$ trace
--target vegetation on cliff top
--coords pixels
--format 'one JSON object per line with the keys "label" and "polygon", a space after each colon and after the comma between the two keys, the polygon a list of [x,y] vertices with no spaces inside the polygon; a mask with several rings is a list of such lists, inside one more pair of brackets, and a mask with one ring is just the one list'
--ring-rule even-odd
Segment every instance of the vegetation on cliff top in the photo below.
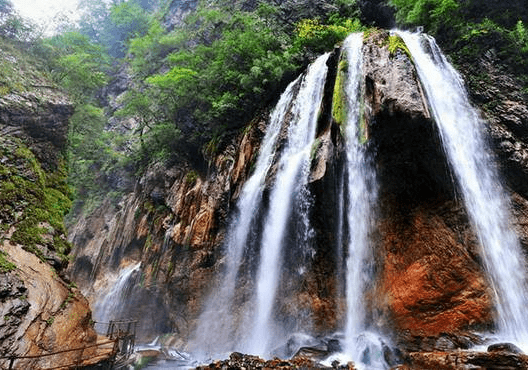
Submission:
{"label": "vegetation on cliff top", "polygon": [[[220,2],[214,5],[203,3],[180,24],[170,26],[168,22],[174,1],[159,2],[132,0],[108,3],[102,0],[91,0],[82,5],[86,10],[78,27],[63,27],[63,32],[50,38],[32,40],[31,51],[43,61],[44,70],[58,85],[67,90],[77,108],[70,122],[68,158],[70,178],[77,204],[91,208],[110,193],[121,190],[108,183],[108,179],[121,176],[125,172],[142,171],[154,162],[191,161],[199,171],[231,135],[236,134],[256,111],[270,104],[292,78],[318,53],[331,49],[348,34],[363,27],[356,18],[358,11],[353,0],[333,0],[333,14],[324,14],[308,8],[298,15],[292,15],[288,4],[271,5],[265,1],[250,9],[242,3]],[[126,92],[110,105],[104,91],[120,71],[126,71]],[[132,132],[126,132],[110,122],[131,122]]]}
{"label": "vegetation on cliff top", "polygon": [[389,0],[396,10],[396,18],[400,24],[408,26],[424,26],[424,31],[434,35],[438,38],[442,46],[459,62],[463,62],[477,64],[480,57],[486,52],[493,50],[501,61],[504,67],[508,69],[526,82],[528,73],[528,9],[525,2],[518,0],[506,2],[489,2],[482,0],[459,1],[455,0]]}
{"label": "vegetation on cliff top", "polygon": [[[50,38],[42,38],[28,31],[32,28],[13,13],[9,0],[2,0],[0,11],[0,36],[15,41],[38,56],[47,75],[69,92],[77,108],[70,125],[68,160],[70,171],[70,181],[79,204],[95,203],[110,193],[123,190],[108,180],[135,171],[142,171],[154,162],[189,161],[200,171],[229,138],[243,128],[254,114],[274,101],[283,89],[317,54],[330,50],[351,32],[362,30],[372,22],[363,12],[362,0],[326,0],[314,4],[286,1],[234,1],[198,2],[198,8],[179,23],[171,23],[171,18],[179,2],[171,0],[129,0],[119,1],[89,0],[82,3],[84,12],[79,25],[63,25],[60,33]],[[474,61],[486,50],[493,49],[506,67],[526,81],[528,53],[527,11],[520,0],[492,6],[482,0],[459,1],[455,0],[387,0],[372,3],[393,6],[397,22],[406,26],[423,26],[427,32],[433,33],[457,61]],[[5,64],[0,69],[0,93],[5,94],[27,82],[19,79],[29,75],[15,73]],[[405,48],[398,38],[390,38],[391,53]],[[107,93],[123,82],[123,74],[125,81],[109,102]]]}
{"label": "vegetation on cliff top", "polygon": [[[130,41],[129,53],[132,75],[136,77],[134,86],[123,99],[124,106],[120,114],[135,116],[140,125],[139,130],[142,141],[141,163],[173,157],[177,154],[185,156],[192,152],[191,159],[201,158],[200,151],[206,157],[219,147],[224,137],[232,134],[247,124],[248,120],[258,109],[267,105],[280,94],[285,85],[307,63],[306,54],[314,54],[331,49],[349,33],[361,28],[359,21],[333,14],[326,19],[329,23],[324,25],[320,19],[285,19],[284,8],[263,2],[252,10],[243,10],[235,4],[219,6],[200,6],[197,11],[186,18],[184,24],[171,30],[164,29],[161,18],[153,18],[148,32],[142,37],[135,38]],[[172,145],[167,146],[162,137],[170,137]],[[341,6],[348,6],[355,2],[341,0]]]}

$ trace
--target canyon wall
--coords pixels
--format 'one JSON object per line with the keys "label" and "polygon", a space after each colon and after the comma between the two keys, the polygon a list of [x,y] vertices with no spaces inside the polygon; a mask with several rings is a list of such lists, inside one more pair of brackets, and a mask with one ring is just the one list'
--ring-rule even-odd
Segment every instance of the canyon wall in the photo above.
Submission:
{"label": "canyon wall", "polygon": [[[73,107],[63,93],[51,87],[40,87],[29,90],[13,91],[0,97],[0,311],[0,357],[15,357],[41,355],[84,346],[96,343],[97,337],[91,319],[91,312],[88,302],[73,283],[66,279],[65,272],[68,263],[71,246],[67,241],[63,218],[71,203],[66,182],[65,155],[69,117],[73,112]],[[36,369],[70,363],[75,353],[70,353],[39,360],[18,360],[13,364],[16,369],[29,368]],[[6,368],[9,364],[9,359],[1,359],[0,364]]]}
{"label": "canyon wall", "polygon": [[[375,231],[372,240],[374,258],[370,267],[373,278],[364,297],[368,307],[370,325],[385,334],[405,351],[464,348],[480,340],[474,333],[493,328],[494,309],[489,284],[485,276],[477,240],[441,146],[439,134],[432,119],[412,62],[403,48],[389,51],[388,33],[376,32],[365,40],[362,86],[365,95],[364,118],[368,135],[365,145],[374,159],[379,183],[379,198]],[[147,341],[161,334],[173,334],[171,344],[183,348],[208,295],[225,262],[223,239],[243,184],[251,173],[267,123],[269,112],[261,112],[222,152],[217,154],[204,174],[184,165],[168,168],[153,166],[138,180],[133,191],[117,202],[107,201],[89,215],[81,216],[69,231],[70,241],[75,245],[74,262],[70,266],[71,275],[92,303],[101,300],[124,267],[141,261],[141,268],[115,316],[140,319],[140,340]],[[338,192],[344,169],[342,128],[332,114],[335,81],[340,72],[338,48],[329,60],[329,70],[323,107],[320,115],[317,145],[314,149],[309,188],[313,202],[311,220],[315,241],[309,269],[296,289],[296,296],[279,298],[279,315],[284,322],[308,315],[315,334],[328,334],[342,328],[345,314],[344,287],[338,273],[344,268],[343,247],[336,239]],[[515,227],[526,251],[527,247],[526,145],[523,128],[526,120],[526,99],[507,77],[499,78],[491,62],[483,58],[483,66],[490,70],[491,81],[497,78],[495,89],[504,91],[504,99],[491,109],[485,109],[488,130],[512,201]],[[471,91],[476,104],[486,104],[492,97],[487,87]],[[246,278],[241,277],[238,300],[244,300]],[[264,205],[274,173],[272,169],[264,193]],[[298,256],[287,255],[292,264]],[[248,257],[248,266],[256,262]]]}

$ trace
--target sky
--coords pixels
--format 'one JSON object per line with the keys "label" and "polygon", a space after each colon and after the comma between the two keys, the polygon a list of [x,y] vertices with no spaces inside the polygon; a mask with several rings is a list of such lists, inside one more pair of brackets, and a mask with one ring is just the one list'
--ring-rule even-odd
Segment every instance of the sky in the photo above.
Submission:
{"label": "sky", "polygon": [[80,0],[11,0],[16,10],[22,17],[27,18],[40,25],[47,27],[47,33],[52,32],[54,27],[53,20],[56,19],[58,14],[64,15],[73,21],[78,20],[78,13],[77,8]]}

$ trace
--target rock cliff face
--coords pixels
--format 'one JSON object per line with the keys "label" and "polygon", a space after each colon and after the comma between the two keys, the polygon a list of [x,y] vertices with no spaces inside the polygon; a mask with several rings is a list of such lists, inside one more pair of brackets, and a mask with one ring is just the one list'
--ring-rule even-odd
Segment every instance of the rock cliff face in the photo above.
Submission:
{"label": "rock cliff face", "polygon": [[492,305],[490,293],[477,250],[478,243],[473,233],[450,172],[435,124],[431,119],[425,99],[411,62],[401,49],[391,56],[387,49],[376,47],[381,41],[376,34],[371,40],[370,49],[365,58],[366,99],[369,111],[371,145],[377,166],[380,189],[377,253],[378,271],[377,285],[372,293],[373,305],[372,312],[378,312],[384,327],[393,329],[399,342],[406,349],[423,346],[423,338],[438,337],[445,333],[460,334],[469,329],[482,329],[492,325]]}
{"label": "rock cliff face", "polygon": [[72,274],[82,289],[93,301],[102,298],[96,294],[105,284],[107,275],[134,261],[142,261],[141,286],[136,286],[121,308],[121,315],[129,317],[141,317],[140,325],[144,338],[164,332],[173,332],[188,336],[192,318],[196,316],[215,272],[221,262],[221,247],[229,210],[250,170],[247,164],[252,162],[265,126],[263,120],[256,119],[243,136],[216,158],[206,179],[202,179],[195,171],[187,168],[153,168],[138,182],[135,192],[126,196],[117,206],[107,202],[89,216],[81,219],[70,232],[70,240],[77,246],[75,261],[72,267]]}
{"label": "rock cliff face", "polygon": [[[67,186],[65,182],[64,156],[68,120],[73,111],[72,105],[58,91],[48,88],[38,88],[27,92],[12,92],[0,98],[0,300],[0,357],[17,357],[46,354],[94,343],[97,338],[91,319],[91,311],[87,301],[73,284],[69,284],[63,279],[70,246],[66,240],[63,218],[70,205]],[[71,363],[71,354],[50,357],[45,360],[16,360],[13,366],[17,369],[37,369]],[[0,359],[0,366],[8,368],[9,360]]]}
{"label": "rock cliff face", "polygon": [[69,117],[73,114],[73,107],[59,91],[47,87],[37,89],[31,92],[6,94],[0,98],[1,109],[0,114],[0,128],[2,135],[8,135],[23,138],[44,168],[52,170],[57,168],[66,146],[68,121]]}
{"label": "rock cliff face", "polygon": [[[380,190],[376,229],[372,242],[375,256],[373,265],[374,279],[364,298],[371,313],[370,322],[391,337],[400,348],[406,351],[464,348],[479,340],[472,332],[493,328],[493,304],[478,249],[478,243],[447,164],[436,127],[432,120],[412,63],[404,51],[389,52],[386,33],[377,33],[369,37],[364,46],[364,68],[362,83],[365,96],[365,120],[368,130],[368,150],[375,160]],[[173,333],[179,339],[171,344],[183,346],[192,329],[213,281],[224,264],[223,243],[226,226],[243,184],[250,174],[266,125],[267,114],[261,113],[211,164],[207,174],[201,175],[189,168],[151,168],[136,185],[135,191],[129,194],[117,205],[106,203],[90,215],[79,219],[70,232],[70,239],[76,247],[71,273],[91,301],[98,301],[105,285],[124,266],[141,260],[141,272],[116,316],[140,318],[144,341],[162,333]],[[316,239],[311,267],[302,283],[297,296],[282,304],[284,317],[294,317],[311,311],[316,334],[327,334],[343,327],[345,304],[342,300],[343,286],[336,273],[339,265],[335,236],[337,222],[335,205],[339,201],[337,192],[343,171],[343,147],[341,129],[330,113],[339,55],[337,50],[331,60],[325,102],[319,123],[318,146],[314,151],[309,189],[313,197],[312,223]],[[518,193],[512,195],[518,231],[526,248],[527,203],[524,131],[526,102],[521,99],[504,101],[490,115],[490,130],[510,189]],[[486,99],[485,92],[475,91],[474,98]]]}

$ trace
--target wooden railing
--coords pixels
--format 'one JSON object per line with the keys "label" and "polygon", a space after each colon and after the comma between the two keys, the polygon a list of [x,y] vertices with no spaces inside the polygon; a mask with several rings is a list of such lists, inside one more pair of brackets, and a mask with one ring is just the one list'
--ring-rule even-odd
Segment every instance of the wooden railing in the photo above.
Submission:
{"label": "wooden railing", "polygon": [[[96,328],[97,329],[99,325],[99,330],[100,334],[105,333],[106,337],[113,339],[117,339],[119,343],[118,344],[119,348],[118,353],[123,356],[128,356],[132,354],[134,350],[136,333],[138,321],[136,320],[113,320],[108,323],[103,323],[95,322]],[[107,326],[106,331],[102,331],[101,325]]]}
{"label": "wooden railing", "polygon": [[[99,325],[99,332],[106,335],[106,340],[93,344],[84,346],[79,348],[67,349],[45,354],[26,356],[6,356],[0,357],[0,362],[5,363],[1,370],[13,370],[18,363],[23,362],[24,369],[28,368],[26,364],[30,364],[31,368],[36,368],[40,370],[73,369],[80,369],[86,366],[93,365],[103,361],[108,361],[110,370],[115,363],[127,358],[133,353],[135,344],[135,339],[137,327],[137,320],[118,320],[105,323],[96,322],[96,329]],[[78,355],[72,360],[68,360],[65,355],[78,351]],[[56,364],[51,367],[47,366],[38,365],[39,362],[46,361]],[[59,360],[51,362],[50,357],[59,355],[63,358]],[[89,354],[85,355],[87,350],[91,350]],[[7,362],[9,367],[4,367]],[[106,327],[106,330],[102,330],[102,327]]]}
{"label": "wooden railing", "polygon": [[[16,362],[24,360],[31,362],[33,367],[40,360],[49,358],[53,356],[62,355],[75,352],[79,353],[74,360],[70,360],[69,362],[55,361],[61,365],[54,365],[51,367],[38,367],[39,370],[72,369],[81,368],[87,365],[86,362],[93,364],[106,360],[113,362],[118,351],[119,339],[109,339],[105,341],[77,348],[62,350],[51,353],[27,356],[10,356],[0,357],[0,360],[9,360],[9,366],[1,368],[10,370],[15,369]],[[100,351],[99,353],[91,354],[87,356],[84,355],[86,350],[101,348],[104,346],[110,351]]]}

